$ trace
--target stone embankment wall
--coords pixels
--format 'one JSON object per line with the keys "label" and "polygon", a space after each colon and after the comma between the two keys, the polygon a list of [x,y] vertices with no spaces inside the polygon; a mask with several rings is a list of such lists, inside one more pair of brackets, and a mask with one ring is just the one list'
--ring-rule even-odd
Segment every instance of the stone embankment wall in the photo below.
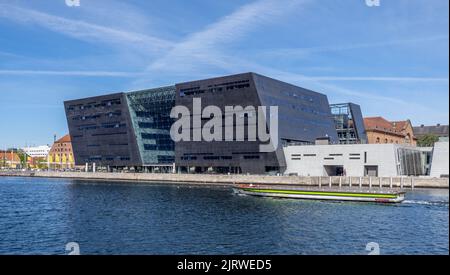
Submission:
{"label": "stone embankment wall", "polygon": [[397,188],[399,187],[410,188],[413,186],[416,188],[449,188],[449,178],[416,177],[372,178],[365,177],[361,178],[355,177],[310,177],[288,176],[241,175],[219,175],[197,174],[166,174],[134,173],[96,173],[74,172],[53,172],[49,171],[31,172],[8,172],[0,172],[0,176],[38,177],[53,178],[64,178],[89,180],[120,181],[143,182],[165,182],[169,183],[211,185],[230,186],[234,184],[250,183],[257,184],[293,184],[307,186],[320,186],[325,187],[330,185],[330,180],[333,186],[351,186],[356,187],[360,185],[364,187],[370,186],[375,187],[381,186],[386,188],[391,187]]}

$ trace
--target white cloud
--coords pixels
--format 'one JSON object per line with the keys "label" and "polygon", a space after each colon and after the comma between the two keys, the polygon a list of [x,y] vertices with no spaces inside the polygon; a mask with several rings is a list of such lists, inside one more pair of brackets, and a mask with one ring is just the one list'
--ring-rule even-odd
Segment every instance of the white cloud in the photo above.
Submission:
{"label": "white cloud", "polygon": [[[155,25],[156,18],[149,15],[148,11],[142,10],[138,4],[130,1],[116,0],[97,0],[93,1],[84,1],[83,4],[76,8],[73,14],[79,18],[83,18],[84,21],[93,22],[101,22],[101,25],[117,29],[126,30],[130,32],[145,33],[159,32]],[[67,11],[71,11],[73,9],[64,9]]]}
{"label": "white cloud", "polygon": [[89,23],[84,21],[68,19],[63,17],[56,16],[34,10],[22,8],[6,4],[0,4],[0,18],[2,17],[13,21],[29,25],[42,27],[61,34],[92,43],[100,41],[116,45],[138,48],[151,52],[167,50],[172,46],[172,42],[162,39],[144,34],[106,27],[101,25]]}
{"label": "white cloud", "polygon": [[17,55],[12,53],[1,51],[0,52],[0,56],[9,57],[21,57]]}
{"label": "white cloud", "polygon": [[366,43],[357,43],[345,45],[319,46],[315,47],[303,48],[287,48],[275,49],[267,51],[260,53],[260,55],[265,56],[292,58],[303,58],[315,53],[333,52],[342,51],[347,51],[359,49],[372,48],[387,47],[401,45],[414,45],[418,43],[440,41],[449,39],[449,35],[438,35],[436,36],[422,37],[378,42]]}
{"label": "white cloud", "polygon": [[41,75],[64,76],[71,76],[94,77],[118,77],[133,78],[144,75],[140,72],[132,72],[110,71],[62,71],[40,70],[0,70],[0,75]]}
{"label": "white cloud", "polygon": [[220,68],[229,67],[229,63],[220,58],[220,49],[241,38],[254,28],[259,27],[272,22],[289,12],[292,12],[308,0],[287,0],[283,1],[275,0],[260,0],[241,7],[234,12],[220,19],[216,22],[208,26],[204,29],[189,36],[184,40],[176,45],[168,54],[153,62],[149,67],[149,70],[170,69],[173,64],[177,64],[178,68],[183,67],[180,65],[204,64],[216,66]]}
{"label": "white cloud", "polygon": [[384,77],[364,76],[360,77],[344,76],[345,77],[337,76],[316,76],[312,77],[304,76],[303,80],[326,81],[371,81],[394,82],[449,82],[449,78],[444,78],[424,77]]}

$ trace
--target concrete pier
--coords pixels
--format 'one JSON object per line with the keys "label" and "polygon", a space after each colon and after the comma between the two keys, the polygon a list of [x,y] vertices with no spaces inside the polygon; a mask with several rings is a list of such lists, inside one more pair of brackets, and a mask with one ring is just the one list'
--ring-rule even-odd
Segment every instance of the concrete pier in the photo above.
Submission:
{"label": "concrete pier", "polygon": [[0,176],[38,177],[51,178],[62,178],[88,180],[121,181],[144,182],[163,182],[180,184],[185,183],[189,184],[210,185],[230,186],[236,183],[243,184],[251,183],[256,184],[293,184],[303,186],[317,186],[326,181],[330,187],[349,187],[349,182],[358,182],[359,187],[369,187],[376,178],[383,188],[445,188],[449,189],[449,178],[415,177],[394,177],[390,178],[386,177],[381,178],[359,177],[312,177],[290,176],[243,175],[221,175],[199,174],[185,174],[141,173],[122,173],[62,172],[41,171],[37,172],[23,172],[5,171],[0,173]]}

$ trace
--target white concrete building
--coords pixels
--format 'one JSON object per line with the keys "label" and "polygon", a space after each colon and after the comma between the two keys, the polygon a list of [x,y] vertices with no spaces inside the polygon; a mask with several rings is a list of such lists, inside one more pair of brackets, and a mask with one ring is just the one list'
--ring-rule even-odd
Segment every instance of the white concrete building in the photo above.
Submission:
{"label": "white concrete building", "polygon": [[424,169],[421,158],[422,154],[418,148],[409,146],[394,144],[356,144],[354,145],[317,145],[295,146],[288,146],[284,148],[287,166],[286,174],[296,174],[300,176],[337,176],[341,175],[358,177],[363,176],[368,176],[391,177],[405,175],[424,175]]}
{"label": "white concrete building", "polygon": [[430,175],[431,165],[432,155],[433,151],[433,147],[417,147],[417,149],[421,151],[422,157],[422,165],[424,168],[424,175]]}
{"label": "white concrete building", "polygon": [[43,146],[31,147],[27,147],[22,149],[27,155],[33,158],[42,158],[47,157],[49,153],[51,148],[49,146],[45,145]]}
{"label": "white concrete building", "polygon": [[433,149],[432,155],[430,175],[432,177],[440,178],[441,177],[448,177],[449,175],[449,142],[436,142]]}

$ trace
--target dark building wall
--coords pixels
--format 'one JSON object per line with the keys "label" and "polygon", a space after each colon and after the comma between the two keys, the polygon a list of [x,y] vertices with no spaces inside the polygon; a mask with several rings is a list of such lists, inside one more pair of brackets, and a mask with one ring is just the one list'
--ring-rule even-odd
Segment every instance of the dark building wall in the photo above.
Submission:
{"label": "dark building wall", "polygon": [[319,93],[277,80],[257,74],[252,73],[256,86],[258,95],[263,105],[268,106],[279,106],[279,131],[281,139],[307,143],[314,143],[317,138],[328,136],[332,142],[338,140],[337,134],[329,107],[328,99],[326,95]]}
{"label": "dark building wall", "polygon": [[93,163],[104,166],[140,166],[142,163],[136,142],[136,138],[133,130],[126,98],[124,93],[119,93],[108,95],[88,98],[64,102],[69,130],[72,140],[75,161],[76,165],[83,165],[86,163]]}
{"label": "dark building wall", "polygon": [[364,121],[361,109],[359,105],[353,103],[349,103],[350,108],[353,120],[354,126],[359,143],[363,143],[364,144],[368,142],[368,139],[364,123]]}
{"label": "dark building wall", "polygon": [[[279,166],[275,153],[259,153],[259,141],[217,141],[211,142],[201,141],[177,142],[175,149],[176,154],[176,165],[185,167],[189,166],[202,167],[221,167],[226,170],[240,167],[243,172],[250,171],[264,173],[266,166]],[[226,117],[232,114],[225,114],[225,106],[240,106],[244,107],[261,105],[258,97],[253,79],[251,74],[242,74],[199,81],[195,81],[176,85],[177,91],[176,104],[188,107],[192,116],[193,112],[193,98],[201,98],[202,108],[211,105],[218,106]],[[193,126],[191,122],[191,140],[192,138]],[[223,127],[223,136],[225,131],[225,127]],[[206,122],[202,121],[202,126]]]}
{"label": "dark building wall", "polygon": [[177,89],[176,104],[187,106],[192,113],[193,98],[202,98],[202,108],[211,105],[220,107],[224,113],[225,106],[254,106],[257,111],[257,106],[279,106],[279,134],[278,149],[274,152],[260,152],[259,141],[219,141],[209,142],[203,141],[177,142],[175,151],[176,165],[184,167],[219,167],[223,169],[239,167],[238,171],[252,173],[263,173],[273,170],[284,171],[286,165],[281,142],[292,142],[313,143],[316,138],[328,135],[333,140],[337,140],[337,137],[326,96],[279,81],[252,73],[241,74],[179,84],[176,85]]}

